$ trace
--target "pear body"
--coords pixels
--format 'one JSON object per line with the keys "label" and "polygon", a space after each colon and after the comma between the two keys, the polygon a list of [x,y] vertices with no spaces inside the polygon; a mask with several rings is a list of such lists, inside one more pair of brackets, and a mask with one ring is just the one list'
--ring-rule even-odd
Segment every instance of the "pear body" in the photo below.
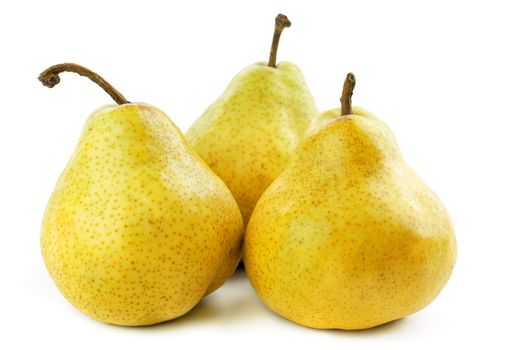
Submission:
{"label": "pear body", "polygon": [[456,257],[456,246],[453,228],[449,216],[439,199],[403,160],[393,135],[384,123],[365,110],[355,107],[354,115],[337,117],[340,111],[327,113],[317,119],[305,135],[289,166],[262,195],[249,222],[245,239],[243,260],[251,283],[262,300],[275,312],[297,323],[314,328],[359,329],[369,328],[412,314],[430,303],[444,287],[451,273]]}
{"label": "pear body", "polygon": [[106,323],[131,326],[148,325],[176,318],[189,311],[205,295],[220,286],[235,269],[240,257],[243,226],[241,215],[232,195],[225,185],[187,144],[182,134],[167,116],[156,108],[143,104],[126,104],[119,106],[107,106],[96,111],[88,119],[74,153],[58,181],[48,204],[43,221],[41,243],[43,257],[50,274],[63,295],[77,308],[91,317]]}
{"label": "pear body", "polygon": [[234,77],[224,92],[187,131],[186,136],[189,143],[224,181],[230,189],[238,203],[245,223],[249,220],[250,215],[259,197],[268,186],[286,167],[302,135],[317,112],[314,100],[298,67],[291,63],[283,62],[275,68],[268,67],[266,63],[259,63],[249,66]]}

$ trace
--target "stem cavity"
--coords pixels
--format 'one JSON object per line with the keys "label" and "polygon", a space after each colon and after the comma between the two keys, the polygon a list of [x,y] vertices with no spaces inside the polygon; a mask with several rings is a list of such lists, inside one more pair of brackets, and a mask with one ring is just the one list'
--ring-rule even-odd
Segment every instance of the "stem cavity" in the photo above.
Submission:
{"label": "stem cavity", "polygon": [[278,14],[275,19],[275,28],[273,36],[272,44],[271,49],[270,56],[268,64],[269,67],[276,68],[276,58],[280,37],[283,30],[287,27],[292,26],[290,21],[286,16],[282,14]]}
{"label": "stem cavity", "polygon": [[340,99],[341,105],[341,115],[352,115],[352,97],[356,82],[355,76],[353,73],[349,73],[346,78],[343,88],[342,95]]}
{"label": "stem cavity", "polygon": [[38,79],[45,87],[51,88],[58,84],[60,80],[59,74],[63,72],[73,72],[86,77],[98,85],[108,93],[116,103],[122,105],[130,102],[117,90],[103,78],[96,73],[80,65],[72,63],[64,63],[52,66],[45,70],[39,75]]}

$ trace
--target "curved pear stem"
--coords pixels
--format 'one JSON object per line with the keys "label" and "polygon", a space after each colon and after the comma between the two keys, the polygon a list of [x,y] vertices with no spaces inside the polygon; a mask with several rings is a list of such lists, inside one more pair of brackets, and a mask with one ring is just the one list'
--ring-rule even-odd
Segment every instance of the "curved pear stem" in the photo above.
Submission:
{"label": "curved pear stem", "polygon": [[272,44],[271,49],[270,56],[268,64],[269,67],[276,68],[276,58],[280,37],[283,30],[287,27],[292,26],[290,21],[286,16],[282,14],[278,14],[275,19],[275,28],[273,36]]}
{"label": "curved pear stem", "polygon": [[356,82],[355,76],[353,73],[349,73],[346,78],[343,88],[342,95],[340,99],[341,103],[341,115],[352,115],[352,97]]}
{"label": "curved pear stem", "polygon": [[59,74],[63,72],[73,72],[86,77],[98,85],[108,93],[116,103],[122,105],[130,102],[117,90],[103,78],[96,73],[82,66],[72,63],[64,63],[52,66],[43,71],[38,78],[41,83],[48,88],[52,88],[60,82]]}

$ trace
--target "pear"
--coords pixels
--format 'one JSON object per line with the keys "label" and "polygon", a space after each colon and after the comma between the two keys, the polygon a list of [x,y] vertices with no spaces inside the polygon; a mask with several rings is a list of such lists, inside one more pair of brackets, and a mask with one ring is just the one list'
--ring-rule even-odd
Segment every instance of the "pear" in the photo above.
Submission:
{"label": "pear", "polygon": [[43,72],[39,79],[50,88],[59,82],[59,72],[72,71],[88,77],[104,88],[120,104],[106,106],[97,110],[89,117],[76,148],[67,166],[59,178],[44,215],[41,237],[41,249],[47,269],[61,292],[74,306],[94,319],[110,324],[132,326],[149,325],[173,319],[186,313],[205,296],[220,286],[234,271],[240,259],[243,224],[240,211],[232,195],[224,183],[187,144],[182,134],[166,114],[154,107],[140,103],[130,103],[101,77],[83,67],[73,64],[55,65]]}
{"label": "pear", "polygon": [[350,100],[355,83],[354,77],[351,73],[346,80],[342,101],[342,112],[329,111],[314,122],[304,136],[289,166],[269,187],[260,198],[248,225],[244,245],[244,265],[251,283],[257,293],[270,309],[284,317],[299,324],[314,328],[365,329],[407,316],[425,307],[436,297],[449,279],[456,257],[456,243],[450,218],[442,203],[423,181],[406,163],[400,153],[396,140],[387,125],[375,116],[361,108],[352,108]]}
{"label": "pear", "polygon": [[245,223],[247,223],[258,198],[287,165],[300,139],[314,116],[318,113],[314,100],[298,67],[290,62],[282,62],[276,65],[276,55],[280,36],[284,28],[291,25],[286,16],[280,14],[276,18],[276,22],[269,63],[261,62],[247,67],[234,77],[223,93],[185,133],[189,143],[224,181],[230,189],[238,203]]}

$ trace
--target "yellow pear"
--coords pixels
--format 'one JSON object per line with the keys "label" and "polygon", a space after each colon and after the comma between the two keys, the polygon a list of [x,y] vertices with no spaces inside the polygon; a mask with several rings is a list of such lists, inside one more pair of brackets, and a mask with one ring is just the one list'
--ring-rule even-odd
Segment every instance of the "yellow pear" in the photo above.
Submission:
{"label": "yellow pear", "polygon": [[83,67],[71,63],[51,67],[40,75],[40,80],[50,88],[59,82],[58,72],[73,71],[90,78],[104,88],[120,105],[105,106],[97,110],[89,117],[76,148],[67,166],[59,178],[44,215],[41,238],[42,253],[50,274],[61,292],[74,306],[94,319],[111,324],[133,326],[154,324],[181,316],[195,306],[204,296],[219,287],[235,269],[239,261],[243,228],[241,213],[232,195],[225,185],[187,144],[181,132],[165,114],[157,108],[142,103],[130,103],[101,77]]}
{"label": "yellow pear", "polygon": [[276,16],[276,23],[269,63],[256,63],[246,68],[236,75],[222,94],[187,131],[186,136],[189,143],[224,181],[230,189],[238,203],[245,223],[247,223],[258,198],[287,165],[302,135],[317,112],[314,100],[298,67],[292,63],[284,62],[276,65],[276,54],[279,40],[282,30],[291,24],[285,15]]}
{"label": "yellow pear", "polygon": [[317,120],[305,134],[289,166],[262,195],[253,213],[247,228],[243,257],[246,270],[252,285],[263,301],[275,312],[299,324],[315,328],[364,329],[404,317],[425,307],[436,297],[449,279],[456,257],[456,243],[450,218],[442,203],[423,181],[403,160],[394,137],[387,125],[365,110],[351,107],[350,98],[355,83],[354,76],[349,74],[344,88],[342,112],[329,111]]}

